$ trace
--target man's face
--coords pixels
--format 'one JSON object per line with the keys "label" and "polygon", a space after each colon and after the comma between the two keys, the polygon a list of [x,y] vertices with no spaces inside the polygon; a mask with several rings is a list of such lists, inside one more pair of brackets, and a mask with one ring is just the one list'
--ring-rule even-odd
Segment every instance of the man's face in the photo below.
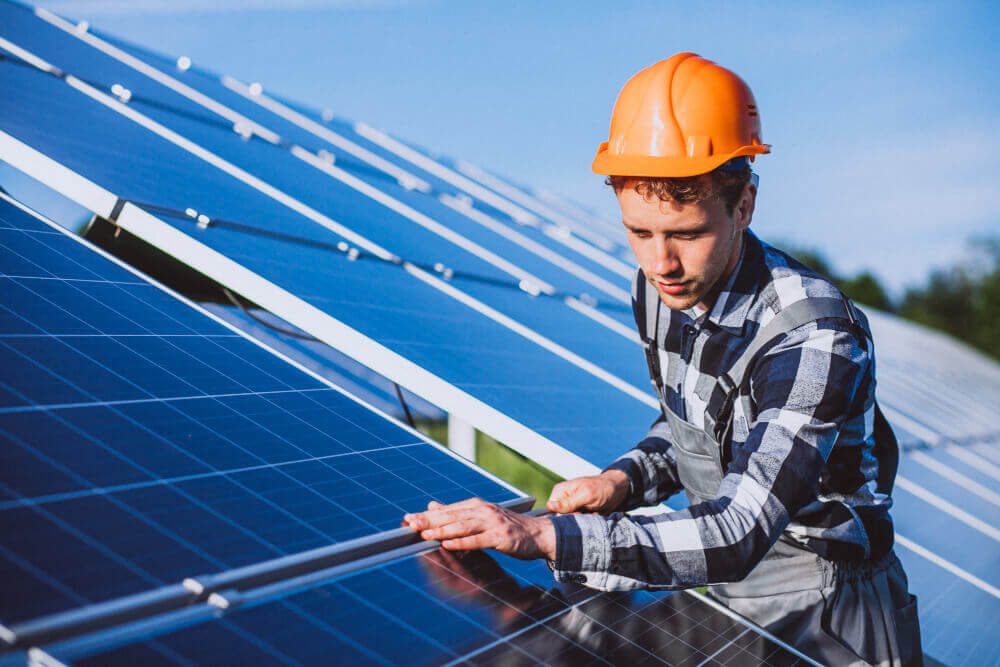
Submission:
{"label": "man's face", "polygon": [[728,213],[723,202],[716,198],[701,203],[683,204],[662,201],[653,195],[646,199],[635,191],[635,180],[630,179],[617,195],[630,245],[648,281],[657,291],[662,302],[671,309],[687,309],[697,304],[706,309],[711,308],[719,290],[738,263],[743,230],[748,226],[752,215],[754,195],[753,188],[747,187],[732,214]]}

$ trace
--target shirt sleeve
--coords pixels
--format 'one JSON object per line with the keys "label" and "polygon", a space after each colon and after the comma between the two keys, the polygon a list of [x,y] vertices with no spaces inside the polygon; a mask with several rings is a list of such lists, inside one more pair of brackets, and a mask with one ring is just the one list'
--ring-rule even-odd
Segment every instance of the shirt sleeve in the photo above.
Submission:
{"label": "shirt sleeve", "polygon": [[814,322],[792,331],[760,357],[752,369],[750,392],[758,412],[745,444],[735,449],[717,498],[680,511],[651,516],[572,514],[552,517],[556,535],[556,557],[551,566],[558,581],[577,581],[602,590],[645,588],[681,588],[742,580],[764,556],[798,510],[815,497],[821,473],[850,410],[855,392],[871,369],[870,357],[853,334]]}
{"label": "shirt sleeve", "polygon": [[627,511],[642,506],[648,506],[658,504],[683,489],[678,475],[677,466],[671,448],[671,435],[669,425],[661,413],[641,442],[610,465],[604,470],[619,470],[625,473],[629,481],[629,494],[621,511]]}

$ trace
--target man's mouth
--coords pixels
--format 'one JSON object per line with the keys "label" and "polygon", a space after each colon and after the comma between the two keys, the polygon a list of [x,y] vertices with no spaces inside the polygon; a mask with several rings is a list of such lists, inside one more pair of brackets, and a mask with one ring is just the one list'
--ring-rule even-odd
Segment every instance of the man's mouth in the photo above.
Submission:
{"label": "man's mouth", "polygon": [[677,295],[682,293],[686,290],[687,282],[668,283],[657,280],[657,284],[662,291],[671,295]]}

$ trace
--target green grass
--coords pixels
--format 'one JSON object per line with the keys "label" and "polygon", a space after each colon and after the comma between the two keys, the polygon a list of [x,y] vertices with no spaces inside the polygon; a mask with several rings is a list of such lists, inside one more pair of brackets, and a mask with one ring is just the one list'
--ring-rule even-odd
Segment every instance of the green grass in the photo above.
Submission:
{"label": "green grass", "polygon": [[563,478],[523,456],[483,433],[477,432],[476,443],[476,461],[478,465],[536,498],[535,507],[543,506],[548,499],[553,486]]}
{"label": "green grass", "polygon": [[437,421],[423,420],[416,419],[415,424],[416,430],[433,440],[443,445],[448,446],[448,434],[447,421],[443,420]]}
{"label": "green grass", "polygon": [[[563,478],[514,451],[486,434],[476,431],[476,464],[532,496],[536,499],[536,507],[543,506],[549,497],[552,487]],[[447,447],[447,421],[416,421],[416,430]]]}

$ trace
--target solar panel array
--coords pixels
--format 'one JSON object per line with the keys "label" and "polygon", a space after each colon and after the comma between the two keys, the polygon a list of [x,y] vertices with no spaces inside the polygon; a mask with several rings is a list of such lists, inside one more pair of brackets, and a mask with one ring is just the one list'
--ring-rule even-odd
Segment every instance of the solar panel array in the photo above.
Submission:
{"label": "solar panel array", "polygon": [[[439,157],[372,128],[301,107],[250,85],[154,54],[39,11],[0,3],[0,86],[0,157],[324,342],[565,476],[592,472],[641,436],[656,411],[627,306],[628,253],[606,223],[555,197],[529,190],[472,165]],[[881,399],[906,444],[921,450],[904,458],[896,494],[900,552],[919,595],[928,654],[950,663],[1000,656],[1000,642],[985,631],[1000,614],[996,517],[998,373],[994,364],[910,326],[875,316]],[[937,359],[934,368],[914,363],[914,357]]]}
{"label": "solar panel array", "polygon": [[[394,528],[405,511],[420,508],[432,497],[446,502],[476,495],[496,501],[515,500],[517,493],[287,362],[0,194],[0,345],[5,360],[0,425],[3,458],[0,578],[5,584],[0,613],[6,641],[58,636],[58,618],[94,616],[102,601],[137,607],[155,596],[162,607],[135,610],[131,617],[104,621],[107,629],[30,650],[31,659],[78,664],[310,664],[336,655],[339,663],[435,664],[460,659],[484,663],[504,655],[606,662],[621,656],[705,661],[722,656],[795,665],[797,658],[740,622],[690,597],[666,594],[605,595],[579,586],[551,587],[551,575],[543,563],[435,553],[395,558],[392,550],[314,572],[302,570],[236,591],[234,572]],[[223,581],[206,604],[188,581],[211,582]],[[24,662],[17,654],[4,663]]]}

